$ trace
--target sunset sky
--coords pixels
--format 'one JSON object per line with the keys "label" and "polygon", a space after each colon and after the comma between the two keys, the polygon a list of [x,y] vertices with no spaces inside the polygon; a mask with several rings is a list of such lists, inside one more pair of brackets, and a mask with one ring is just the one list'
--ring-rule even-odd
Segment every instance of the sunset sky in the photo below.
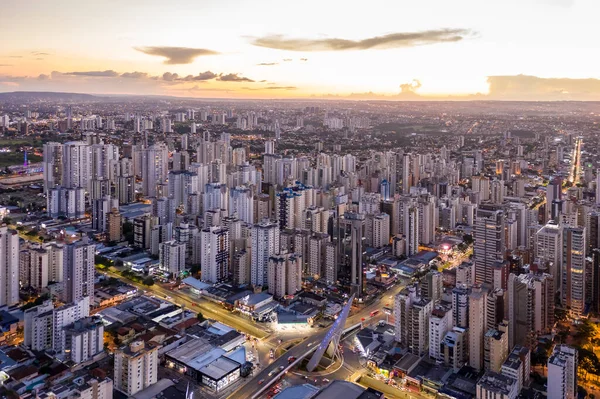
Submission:
{"label": "sunset sky", "polygon": [[315,97],[415,99],[437,99],[446,97],[505,99],[600,99],[600,23],[600,0],[395,0],[388,1],[326,0],[101,0],[2,0],[0,40],[0,91],[28,90],[126,94],[157,94],[200,97],[241,97],[252,98]]}

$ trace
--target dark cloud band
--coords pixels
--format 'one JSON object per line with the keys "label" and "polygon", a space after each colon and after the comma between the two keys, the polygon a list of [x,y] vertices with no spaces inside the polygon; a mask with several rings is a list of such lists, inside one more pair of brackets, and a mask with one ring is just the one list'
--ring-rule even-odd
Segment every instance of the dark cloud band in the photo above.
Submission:
{"label": "dark cloud band", "polygon": [[340,51],[397,48],[418,46],[438,43],[455,42],[462,40],[468,36],[472,35],[472,31],[465,29],[440,29],[438,30],[430,30],[415,32],[395,33],[358,40],[352,40],[337,38],[309,39],[303,38],[289,38],[282,35],[273,35],[255,38],[251,39],[251,44],[261,47],[292,51]]}
{"label": "dark cloud band", "polygon": [[178,64],[191,64],[197,57],[201,56],[216,55],[220,54],[219,52],[207,49],[182,47],[171,47],[151,46],[149,47],[135,47],[135,50],[153,56],[159,56],[165,58],[164,63],[173,65]]}

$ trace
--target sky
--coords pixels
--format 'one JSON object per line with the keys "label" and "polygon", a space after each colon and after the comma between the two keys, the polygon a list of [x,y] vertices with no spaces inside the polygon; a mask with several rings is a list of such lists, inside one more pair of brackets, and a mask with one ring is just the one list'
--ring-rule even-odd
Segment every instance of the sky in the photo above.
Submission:
{"label": "sky", "polygon": [[2,0],[0,35],[0,91],[59,91],[98,94],[165,95],[216,98],[329,98],[417,100],[426,99],[580,100],[600,100],[600,26],[597,22],[600,6],[598,0],[290,0],[52,0]]}

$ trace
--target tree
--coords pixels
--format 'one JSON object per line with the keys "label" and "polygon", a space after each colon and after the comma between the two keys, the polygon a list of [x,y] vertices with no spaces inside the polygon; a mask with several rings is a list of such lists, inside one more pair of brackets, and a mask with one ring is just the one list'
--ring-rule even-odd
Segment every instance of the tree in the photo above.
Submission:
{"label": "tree", "polygon": [[152,277],[149,276],[149,277],[144,278],[143,283],[143,284],[147,286],[151,286],[155,283]]}
{"label": "tree", "polygon": [[201,322],[203,322],[205,319],[203,315],[201,315],[203,314],[199,312],[197,315],[197,319]]}
{"label": "tree", "polygon": [[466,235],[463,235],[463,241],[468,245],[469,245],[473,244],[474,240],[472,236],[473,235],[468,234],[464,234]]}
{"label": "tree", "polygon": [[124,224],[123,222],[123,235],[126,241],[131,245],[133,245],[134,241],[134,228],[133,223],[129,222],[125,222]]}
{"label": "tree", "polygon": [[564,309],[556,308],[555,309],[555,320],[559,322],[567,319],[567,313]]}

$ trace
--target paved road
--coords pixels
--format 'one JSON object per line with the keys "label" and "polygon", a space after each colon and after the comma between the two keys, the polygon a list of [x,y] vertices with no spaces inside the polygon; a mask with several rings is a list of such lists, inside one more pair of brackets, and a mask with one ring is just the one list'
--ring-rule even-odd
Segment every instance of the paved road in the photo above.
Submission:
{"label": "paved road", "polygon": [[[149,287],[139,283],[137,283],[125,278],[116,272],[102,270],[101,272],[105,273],[109,276],[124,280],[140,289],[149,291],[164,299],[178,305],[183,305],[192,311],[200,312],[206,318],[217,320],[247,334],[249,334],[260,339],[267,337],[271,333],[268,329],[239,315],[234,314],[215,303],[199,298],[193,298],[192,296],[181,291],[173,291],[165,288],[157,284]],[[171,299],[165,299],[168,295]]]}
{"label": "paved road", "polygon": [[[281,367],[286,368],[288,365],[288,357],[293,356],[299,359],[307,355],[307,353],[315,349],[328,331],[328,329],[323,329],[309,335],[305,340],[293,347],[280,357],[257,374],[242,387],[230,396],[229,399],[251,399],[257,396],[258,392],[266,386],[273,384],[279,373]],[[387,291],[378,299],[371,304],[365,307],[356,313],[348,317],[345,327],[346,328],[361,322],[362,318],[369,319],[371,311],[380,310],[388,303],[394,301],[390,297],[395,295],[401,291],[406,285],[400,284]],[[270,372],[273,375],[269,376]]]}

